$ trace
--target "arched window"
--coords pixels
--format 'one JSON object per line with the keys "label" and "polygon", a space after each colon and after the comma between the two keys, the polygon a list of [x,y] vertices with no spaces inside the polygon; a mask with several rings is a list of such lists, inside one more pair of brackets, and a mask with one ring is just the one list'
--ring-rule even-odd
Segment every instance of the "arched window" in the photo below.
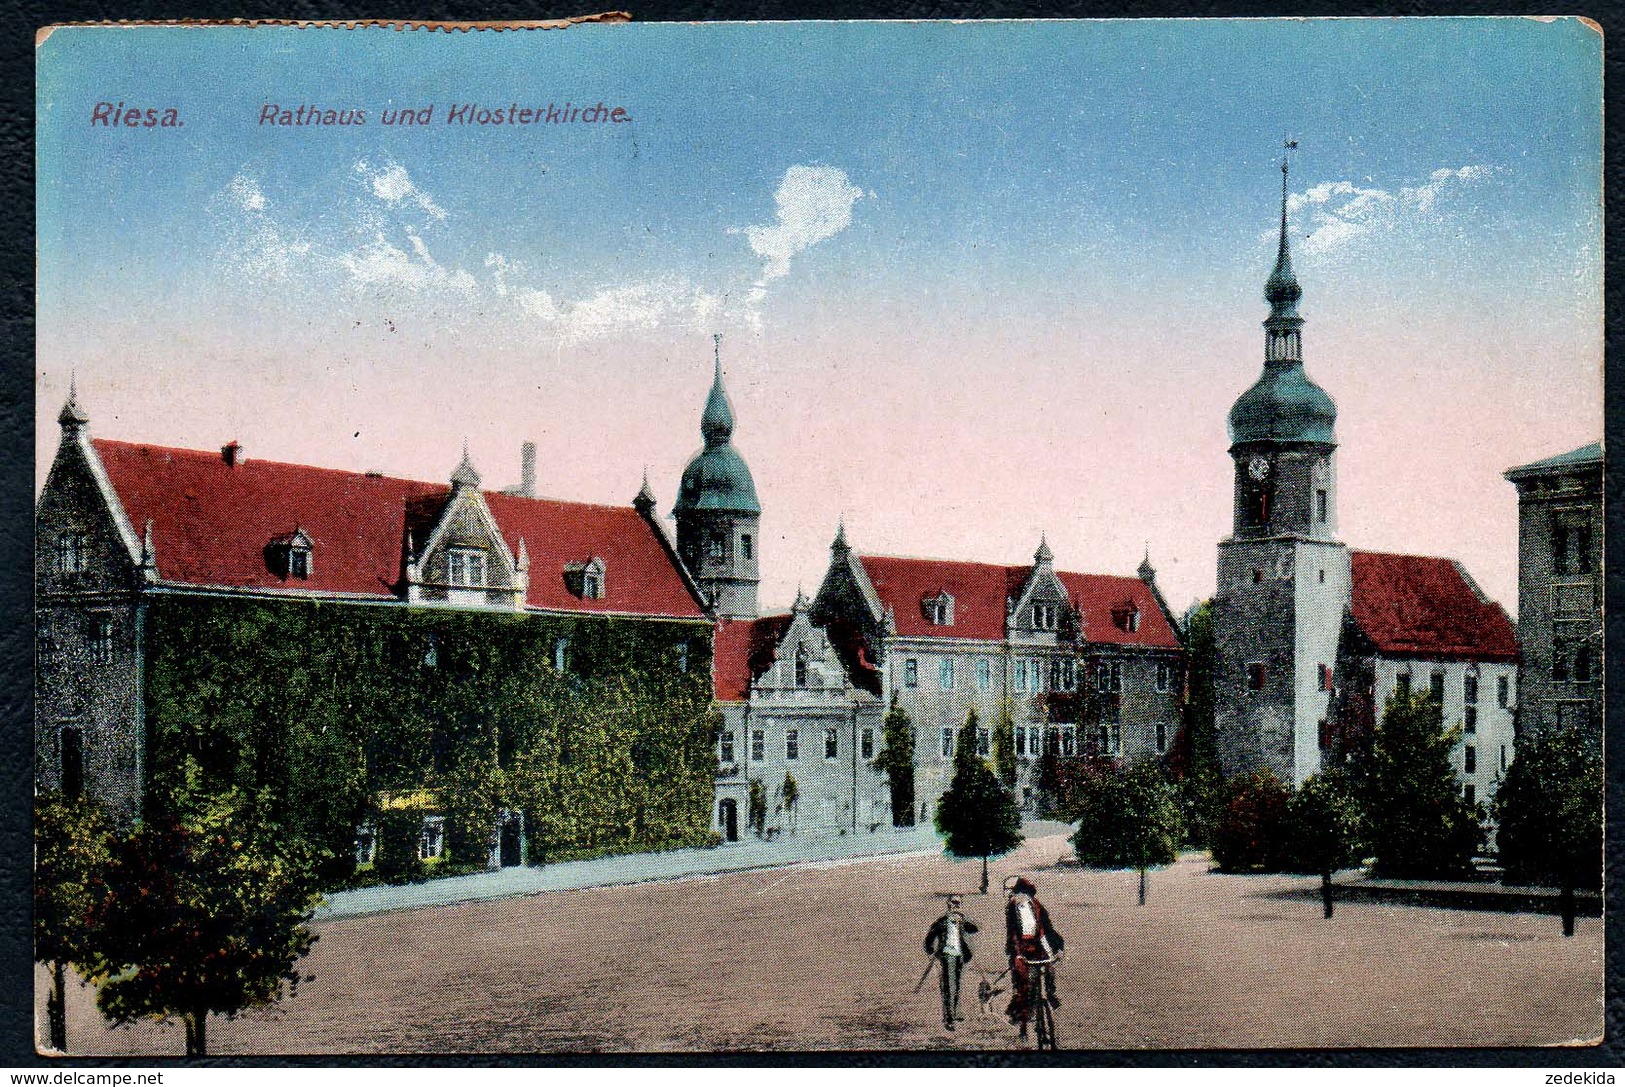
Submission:
{"label": "arched window", "polygon": [[570,639],[566,637],[561,637],[556,640],[554,648],[554,666],[556,671],[563,673],[568,670],[569,658],[568,660]]}

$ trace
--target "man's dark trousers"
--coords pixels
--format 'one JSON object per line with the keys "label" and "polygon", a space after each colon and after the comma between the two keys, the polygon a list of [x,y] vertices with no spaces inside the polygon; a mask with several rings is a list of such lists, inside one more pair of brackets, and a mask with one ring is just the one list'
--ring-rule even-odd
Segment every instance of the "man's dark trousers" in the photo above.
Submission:
{"label": "man's dark trousers", "polygon": [[951,1027],[952,1022],[958,1017],[961,987],[961,980],[964,963],[962,956],[947,954],[938,954],[940,968],[940,985],[943,1004],[943,1020],[945,1025]]}

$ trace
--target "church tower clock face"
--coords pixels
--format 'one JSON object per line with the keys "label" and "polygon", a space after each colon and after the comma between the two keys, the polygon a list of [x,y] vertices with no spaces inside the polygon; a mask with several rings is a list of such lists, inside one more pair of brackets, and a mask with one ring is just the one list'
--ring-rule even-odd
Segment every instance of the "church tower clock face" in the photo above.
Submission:
{"label": "church tower clock face", "polygon": [[1248,475],[1256,482],[1263,482],[1270,472],[1270,464],[1268,459],[1261,455],[1254,455],[1248,463]]}

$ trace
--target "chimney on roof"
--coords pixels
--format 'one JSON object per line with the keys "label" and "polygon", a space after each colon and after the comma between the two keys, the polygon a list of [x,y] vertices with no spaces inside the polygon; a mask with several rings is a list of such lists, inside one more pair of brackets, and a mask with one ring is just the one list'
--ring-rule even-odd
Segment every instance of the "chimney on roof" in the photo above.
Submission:
{"label": "chimney on roof", "polygon": [[221,457],[227,467],[234,468],[242,461],[242,446],[238,441],[233,440],[221,448]]}
{"label": "chimney on roof", "polygon": [[526,440],[521,445],[521,469],[520,492],[524,497],[533,498],[536,492],[536,446],[534,442]]}

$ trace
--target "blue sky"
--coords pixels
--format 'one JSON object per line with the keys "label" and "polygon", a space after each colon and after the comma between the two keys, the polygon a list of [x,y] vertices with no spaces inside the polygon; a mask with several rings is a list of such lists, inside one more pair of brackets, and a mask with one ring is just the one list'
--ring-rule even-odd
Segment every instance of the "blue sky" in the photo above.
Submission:
{"label": "blue sky", "polygon": [[[1291,178],[1295,263],[1304,282],[1309,367],[1354,415],[1424,373],[1446,384],[1424,395],[1479,404],[1485,383],[1544,375],[1486,436],[1462,433],[1461,415],[1405,418],[1432,435],[1443,474],[1484,471],[1584,443],[1600,428],[1600,36],[1577,21],[1438,19],[869,24],[633,25],[505,34],[250,28],[60,29],[39,49],[40,453],[47,458],[69,368],[116,436],[195,445],[227,426],[251,433],[268,456],[438,476],[447,454],[387,440],[403,383],[467,396],[461,412],[430,422],[504,449],[524,425],[508,409],[544,413],[562,473],[597,423],[561,390],[589,371],[614,400],[672,407],[633,458],[674,477],[693,437],[688,402],[713,329],[727,334],[762,464],[790,486],[809,437],[859,423],[911,436],[870,453],[892,460],[961,456],[1039,420],[1029,460],[1069,447],[1081,460],[1009,491],[992,476],[970,494],[942,490],[946,520],[985,524],[980,534],[917,530],[883,513],[891,487],[936,494],[923,476],[871,480],[824,462],[837,484],[777,493],[809,523],[787,525],[777,596],[817,577],[832,515],[870,512],[877,549],[1011,560],[1032,547],[1025,536],[1072,514],[1031,508],[1039,496],[1077,488],[1082,505],[1117,505],[1096,456],[1131,458],[1156,480],[1076,532],[1073,567],[1115,569],[1150,536],[1181,557],[1179,596],[1202,593],[1228,500],[1222,414],[1257,373],[1283,136],[1300,140]],[[565,102],[623,105],[627,125],[485,129],[444,125],[447,105]],[[1489,553],[1479,512],[1461,517],[1460,540],[1433,535],[1404,550],[1475,551],[1509,608],[1510,539]],[[367,127],[279,129],[255,123],[265,103],[366,109]],[[104,130],[87,125],[96,101],[179,109],[183,129]],[[1188,434],[1200,419],[1200,510],[1158,498],[1190,489],[1197,461],[1122,437],[1150,427]],[[953,447],[916,439],[918,391],[969,410]],[[576,464],[554,491],[604,501],[639,466]],[[435,105],[426,129],[380,127],[381,109]],[[802,395],[835,384],[852,392],[805,417]],[[289,405],[335,398],[344,405],[311,426]],[[1492,479],[1471,501],[1500,503],[1505,484]],[[1404,447],[1370,459],[1374,470],[1411,458]],[[1560,393],[1579,387],[1584,411],[1564,413]]]}

